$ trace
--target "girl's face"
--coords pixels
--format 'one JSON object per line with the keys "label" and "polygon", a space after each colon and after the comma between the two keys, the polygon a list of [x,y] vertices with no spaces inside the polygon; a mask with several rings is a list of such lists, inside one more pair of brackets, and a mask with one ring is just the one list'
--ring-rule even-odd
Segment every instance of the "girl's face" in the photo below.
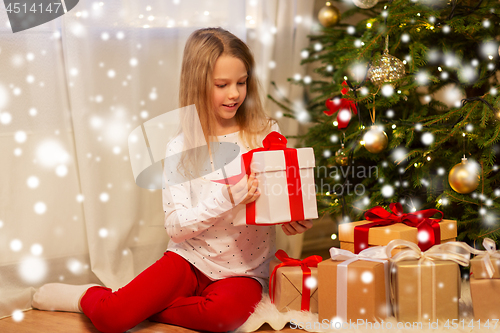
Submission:
{"label": "girl's face", "polygon": [[245,65],[240,59],[225,55],[223,55],[217,59],[213,72],[214,84],[212,97],[218,120],[224,122],[229,121],[233,119],[238,109],[246,98],[247,87],[246,83],[248,75]]}

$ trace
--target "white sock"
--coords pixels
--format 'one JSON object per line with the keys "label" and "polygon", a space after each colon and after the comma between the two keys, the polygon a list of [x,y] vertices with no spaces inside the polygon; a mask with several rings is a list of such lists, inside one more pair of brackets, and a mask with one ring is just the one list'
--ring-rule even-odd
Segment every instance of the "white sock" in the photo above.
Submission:
{"label": "white sock", "polygon": [[72,285],[57,283],[50,283],[42,286],[33,296],[32,307],[41,310],[52,310],[74,312],[82,312],[79,308],[80,297],[86,292],[89,287],[100,286],[96,284],[78,285]]}

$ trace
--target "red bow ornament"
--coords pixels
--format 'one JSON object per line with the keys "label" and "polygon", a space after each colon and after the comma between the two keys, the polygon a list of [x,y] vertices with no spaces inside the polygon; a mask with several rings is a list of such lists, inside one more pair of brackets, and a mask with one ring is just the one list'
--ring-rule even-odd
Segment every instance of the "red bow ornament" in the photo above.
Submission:
{"label": "red bow ornament", "polygon": [[302,283],[302,288],[301,311],[309,311],[310,307],[310,289],[306,286],[306,282],[309,277],[311,277],[311,272],[310,267],[317,267],[318,263],[322,261],[322,257],[317,255],[310,256],[302,260],[291,258],[286,254],[286,252],[280,249],[275,254],[276,258],[282,262],[275,266],[270,276],[269,291],[270,298],[272,303],[274,303],[275,290],[276,284],[276,273],[278,269],[283,266],[300,266],[302,270],[303,274]]}
{"label": "red bow ornament", "polygon": [[[385,226],[399,223],[403,223],[407,225],[418,229],[418,245],[423,252],[435,245],[441,243],[441,236],[439,223],[443,217],[443,213],[436,209],[430,209],[419,211],[412,213],[403,213],[403,209],[401,203],[391,203],[390,208],[391,212],[386,211],[385,209],[379,206],[373,207],[365,213],[365,219],[372,222],[354,227],[354,245],[356,254],[368,247],[368,241],[369,229],[373,227]],[[437,213],[441,213],[441,217],[437,219],[431,219],[431,217]]]}
{"label": "red bow ornament", "polygon": [[[352,115],[351,112],[354,112],[355,115],[357,115],[357,111],[356,104],[352,101],[348,99],[342,98],[337,98],[331,99],[327,99],[325,104],[329,111],[324,111],[325,115],[332,116],[336,112],[340,110],[339,114],[337,116],[338,128],[341,129],[346,128],[349,124]],[[342,84],[343,88],[341,91],[342,95],[347,95],[348,93],[347,84],[345,80]]]}

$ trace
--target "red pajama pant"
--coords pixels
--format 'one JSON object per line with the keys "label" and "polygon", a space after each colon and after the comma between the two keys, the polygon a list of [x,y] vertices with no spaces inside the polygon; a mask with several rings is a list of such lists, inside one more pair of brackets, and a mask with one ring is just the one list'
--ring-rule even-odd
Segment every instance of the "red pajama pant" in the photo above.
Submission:
{"label": "red pajama pant", "polygon": [[92,287],[88,289],[81,301],[81,308],[97,329],[102,332],[124,332],[147,319],[153,321],[176,325],[191,329],[218,332],[223,332],[236,329],[246,321],[261,298],[262,288],[257,280],[247,277],[234,277],[213,281],[206,276],[182,257],[173,252],[167,251],[160,259],[141,273],[128,284],[115,292],[108,288],[102,287]]}

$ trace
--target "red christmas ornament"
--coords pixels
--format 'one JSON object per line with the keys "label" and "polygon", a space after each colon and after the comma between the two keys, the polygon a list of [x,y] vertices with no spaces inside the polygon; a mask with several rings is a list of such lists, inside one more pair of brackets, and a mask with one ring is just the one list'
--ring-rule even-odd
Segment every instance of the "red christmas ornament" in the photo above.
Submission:
{"label": "red christmas ornament", "polygon": [[[329,116],[331,116],[336,112],[340,110],[338,117],[337,115],[338,128],[342,129],[347,127],[351,118],[351,112],[354,112],[355,115],[357,115],[357,110],[356,106],[354,102],[348,99],[342,98],[336,98],[332,99],[327,99],[325,103],[326,107],[330,110],[325,110],[324,113]],[[342,82],[343,87],[341,91],[342,95],[348,95],[348,90],[346,81]]]}

